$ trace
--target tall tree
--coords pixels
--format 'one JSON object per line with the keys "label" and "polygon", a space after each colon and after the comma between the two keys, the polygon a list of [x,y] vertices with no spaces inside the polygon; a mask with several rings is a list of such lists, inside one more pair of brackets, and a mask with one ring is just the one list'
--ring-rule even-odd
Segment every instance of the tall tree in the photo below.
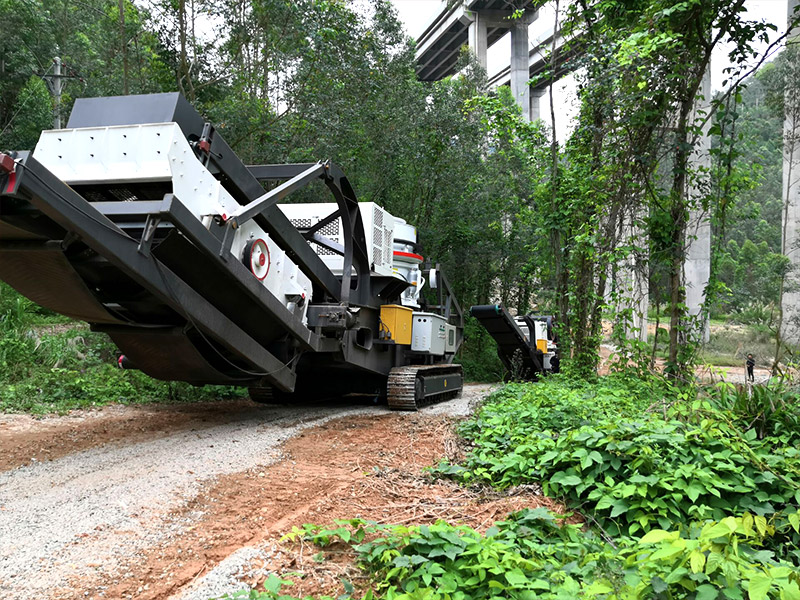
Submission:
{"label": "tall tree", "polygon": [[[577,136],[586,140],[569,155],[569,164],[582,171],[582,192],[576,196],[577,209],[592,217],[569,237],[582,245],[574,255],[575,289],[574,314],[578,317],[571,331],[579,364],[590,365],[596,353],[598,327],[608,261],[616,241],[609,234],[611,224],[625,215],[631,202],[648,202],[645,217],[650,225],[659,229],[650,233],[663,242],[651,259],[663,263],[669,288],[670,334],[668,369],[676,378],[686,375],[691,357],[680,353],[686,346],[679,336],[685,317],[683,267],[686,255],[687,226],[690,209],[707,208],[708,196],[688,193],[696,173],[692,170],[691,157],[709,114],[696,113],[702,81],[714,49],[726,40],[734,44],[728,56],[735,65],[743,65],[754,56],[754,40],[766,41],[770,25],[745,19],[743,1],[693,1],[678,3],[660,0],[629,4],[610,1],[573,6],[572,21],[584,34],[586,71],[582,83],[583,114]],[[601,206],[594,204],[597,197],[604,198]],[[596,310],[586,308],[593,302]]]}

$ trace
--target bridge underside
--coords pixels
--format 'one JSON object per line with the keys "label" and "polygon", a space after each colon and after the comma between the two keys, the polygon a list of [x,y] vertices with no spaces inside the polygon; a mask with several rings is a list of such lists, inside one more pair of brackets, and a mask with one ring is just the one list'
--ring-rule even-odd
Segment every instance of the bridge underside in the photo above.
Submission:
{"label": "bridge underside", "polygon": [[[483,16],[485,20],[485,31],[482,35],[483,39],[477,43],[485,49],[492,45],[505,35],[514,22],[510,18],[514,11],[510,10],[508,0],[472,0],[464,5],[444,9],[417,39],[417,75],[421,81],[436,81],[456,73],[460,49],[465,45],[474,46],[470,41],[470,29],[475,27],[476,16]],[[528,1],[519,7],[526,12],[532,10],[534,2]]]}

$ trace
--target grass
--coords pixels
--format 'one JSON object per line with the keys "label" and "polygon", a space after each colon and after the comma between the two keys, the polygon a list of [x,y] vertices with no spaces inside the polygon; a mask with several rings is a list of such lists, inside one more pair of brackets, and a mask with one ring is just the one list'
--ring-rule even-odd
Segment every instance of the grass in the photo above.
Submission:
{"label": "grass", "polygon": [[770,365],[774,355],[775,345],[774,334],[764,326],[752,325],[727,325],[712,332],[710,339],[702,351],[700,361],[717,366],[743,366],[748,353],[752,353],[755,357],[757,366],[765,366]]}
{"label": "grass", "polygon": [[[700,350],[699,363],[720,367],[744,367],[745,360],[748,353],[752,353],[756,360],[756,366],[766,367],[771,365],[775,347],[774,333],[762,325],[743,325],[731,324],[719,319],[711,320],[711,329],[709,342]],[[668,350],[668,336],[667,329],[662,327],[659,336],[659,343],[656,355],[661,358],[666,358]],[[652,345],[654,341],[654,334],[649,334],[648,339],[648,344]]]}
{"label": "grass", "polygon": [[72,321],[41,308],[19,295],[4,284],[0,284],[0,412],[22,412],[34,414],[63,413],[79,408],[99,407],[110,404],[141,404],[161,402],[191,402],[217,400],[245,396],[243,389],[219,386],[195,387],[187,384],[155,380],[138,371],[122,371],[116,367],[117,350],[107,335],[91,331],[86,324]]}

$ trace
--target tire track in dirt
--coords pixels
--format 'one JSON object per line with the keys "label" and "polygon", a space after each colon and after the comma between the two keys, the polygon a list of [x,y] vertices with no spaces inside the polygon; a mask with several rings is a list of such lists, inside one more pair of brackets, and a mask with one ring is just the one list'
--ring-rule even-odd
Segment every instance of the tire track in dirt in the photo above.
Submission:
{"label": "tire track in dirt", "polygon": [[140,405],[132,406],[114,405],[95,410],[74,411],[68,415],[39,417],[22,414],[0,414],[0,472],[32,463],[54,460],[66,455],[111,443],[120,444],[131,444],[161,437],[186,429],[204,429],[242,418],[258,409],[248,400],[169,405]]}
{"label": "tire track in dirt", "polygon": [[54,598],[74,596],[78,589],[75,577],[115,576],[129,564],[135,564],[143,550],[167,543],[200,516],[186,512],[182,521],[170,519],[170,511],[185,506],[218,477],[272,463],[280,458],[280,444],[302,430],[335,417],[357,414],[378,414],[378,407],[261,407],[234,403],[227,414],[212,408],[208,423],[201,427],[178,426],[176,430],[146,433],[141,440],[138,434],[122,436],[116,441],[65,455],[53,461],[32,463],[0,474],[0,592],[11,598]]}

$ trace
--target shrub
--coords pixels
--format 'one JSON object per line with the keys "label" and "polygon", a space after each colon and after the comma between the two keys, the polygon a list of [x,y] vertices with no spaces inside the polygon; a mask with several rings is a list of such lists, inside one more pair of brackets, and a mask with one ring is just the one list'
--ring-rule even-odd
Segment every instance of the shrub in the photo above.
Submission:
{"label": "shrub", "polygon": [[[371,585],[364,598],[380,597],[395,600],[478,600],[497,598],[557,600],[579,598],[615,600],[634,600],[656,598],[708,600],[720,598],[744,598],[745,591],[749,600],[800,598],[800,570],[761,547],[774,535],[774,529],[762,518],[746,513],[740,518],[728,517],[718,522],[708,522],[685,531],[654,530],[639,539],[623,538],[614,544],[577,525],[560,523],[553,514],[541,508],[522,510],[491,526],[484,535],[468,527],[439,522],[430,526],[388,526],[362,520],[338,521],[331,528],[308,524],[294,529],[286,538],[301,538],[324,548],[335,543],[350,544],[357,554],[363,569],[369,574]],[[280,594],[283,584],[291,583],[274,576],[267,581],[264,592],[246,592],[233,596],[261,600],[291,598]],[[795,532],[800,526],[800,513],[792,514]],[[346,584],[346,599],[355,591]]]}
{"label": "shrub", "polygon": [[786,444],[795,445],[800,439],[800,405],[797,390],[788,388],[780,383],[752,386],[737,386],[722,382],[710,391],[709,397],[715,410],[728,414],[742,431],[754,430],[759,440],[768,437],[778,439]]}
{"label": "shrub", "polygon": [[[473,420],[460,429],[474,446],[463,465],[441,464],[435,471],[467,483],[481,483],[501,488],[540,481],[546,494],[563,499],[568,505],[592,516],[610,535],[634,535],[658,527],[666,529],[674,523],[684,524],[751,512],[763,516],[793,510],[800,500],[800,450],[770,438],[759,440],[754,429],[743,431],[720,414],[707,402],[695,403],[690,411],[679,406],[669,409],[666,420],[663,411],[642,412],[645,403],[660,407],[656,397],[645,398],[648,391],[668,392],[667,388],[632,386],[628,380],[607,380],[596,386],[552,379],[536,386],[508,388],[493,398]],[[702,418],[691,418],[697,412]]]}

